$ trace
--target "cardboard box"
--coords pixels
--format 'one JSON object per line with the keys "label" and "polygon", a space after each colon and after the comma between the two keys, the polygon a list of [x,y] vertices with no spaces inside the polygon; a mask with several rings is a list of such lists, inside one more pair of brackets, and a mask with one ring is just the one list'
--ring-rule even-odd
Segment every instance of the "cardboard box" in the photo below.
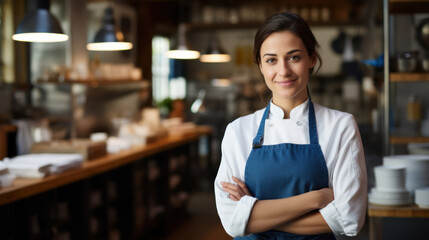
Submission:
{"label": "cardboard box", "polygon": [[71,140],[58,140],[47,142],[36,143],[32,145],[31,152],[34,153],[77,153],[82,154],[85,161],[90,161],[98,158],[103,156],[107,154],[107,147],[105,141],[95,142],[90,141],[92,140],[86,139],[75,139]]}

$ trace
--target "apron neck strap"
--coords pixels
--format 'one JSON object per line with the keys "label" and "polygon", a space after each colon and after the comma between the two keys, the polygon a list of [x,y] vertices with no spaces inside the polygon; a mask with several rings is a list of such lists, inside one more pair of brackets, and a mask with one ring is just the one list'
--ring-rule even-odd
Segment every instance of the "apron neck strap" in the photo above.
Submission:
{"label": "apron neck strap", "polygon": [[263,134],[264,136],[265,120],[267,119],[269,112],[271,101],[270,101],[265,109],[265,110],[260,123],[257,134],[253,140],[253,148],[259,148],[262,146]]}
{"label": "apron neck strap", "polygon": [[310,97],[309,100],[308,107],[309,105],[308,112],[309,130],[310,140],[310,144],[318,144],[318,139],[317,126],[316,121],[314,107]]}

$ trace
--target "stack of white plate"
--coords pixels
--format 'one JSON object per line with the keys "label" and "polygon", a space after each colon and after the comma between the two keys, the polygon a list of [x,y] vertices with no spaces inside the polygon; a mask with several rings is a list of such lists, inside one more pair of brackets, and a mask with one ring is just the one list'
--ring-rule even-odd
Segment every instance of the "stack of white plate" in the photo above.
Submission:
{"label": "stack of white plate", "polygon": [[404,167],[386,166],[378,166],[374,168],[375,175],[376,187],[372,189],[371,193],[369,195],[369,202],[374,204],[394,206],[399,205],[404,205],[412,203],[413,201],[409,191],[405,189],[406,174],[406,170]]}
{"label": "stack of white plate", "polygon": [[421,188],[415,190],[415,202],[419,207],[424,208],[429,208],[429,188]]}
{"label": "stack of white plate", "polygon": [[402,167],[406,168],[406,189],[414,194],[415,189],[429,187],[429,155],[397,155],[395,156],[388,156],[384,157],[383,162],[385,166]]}
{"label": "stack of white plate", "polygon": [[409,191],[405,190],[380,190],[376,188],[372,188],[371,192],[369,195],[369,202],[373,204],[382,205],[392,206],[407,205],[413,203],[413,200],[411,196]]}
{"label": "stack of white plate", "polygon": [[394,190],[405,190],[406,172],[404,167],[390,166],[378,166],[374,168],[375,177],[375,181],[377,189],[381,190],[385,190],[389,191]]}

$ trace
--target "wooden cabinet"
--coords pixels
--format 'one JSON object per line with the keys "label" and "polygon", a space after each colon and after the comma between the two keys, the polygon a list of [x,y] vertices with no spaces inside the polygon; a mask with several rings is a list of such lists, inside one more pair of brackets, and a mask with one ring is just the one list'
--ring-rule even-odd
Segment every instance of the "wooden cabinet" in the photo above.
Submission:
{"label": "wooden cabinet", "polygon": [[80,168],[41,179],[16,179],[12,187],[0,188],[0,231],[2,235],[1,239],[140,239],[144,239],[152,235],[161,236],[170,230],[174,224],[183,219],[186,214],[186,203],[196,183],[192,169],[192,165],[199,161],[198,146],[200,138],[210,136],[211,129],[204,127],[198,127],[195,131],[179,136],[169,136],[142,147],[137,147],[87,162]]}

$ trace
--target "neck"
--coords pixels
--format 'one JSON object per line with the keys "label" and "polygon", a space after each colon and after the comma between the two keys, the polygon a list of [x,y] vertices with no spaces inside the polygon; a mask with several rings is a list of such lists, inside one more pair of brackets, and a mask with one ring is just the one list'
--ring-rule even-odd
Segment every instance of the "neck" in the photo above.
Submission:
{"label": "neck", "polygon": [[293,109],[298,106],[305,102],[308,98],[308,97],[307,93],[306,95],[299,98],[288,99],[282,98],[277,98],[273,96],[273,103],[280,107],[283,110],[284,114],[284,119],[289,119],[290,117],[290,113],[292,110]]}

